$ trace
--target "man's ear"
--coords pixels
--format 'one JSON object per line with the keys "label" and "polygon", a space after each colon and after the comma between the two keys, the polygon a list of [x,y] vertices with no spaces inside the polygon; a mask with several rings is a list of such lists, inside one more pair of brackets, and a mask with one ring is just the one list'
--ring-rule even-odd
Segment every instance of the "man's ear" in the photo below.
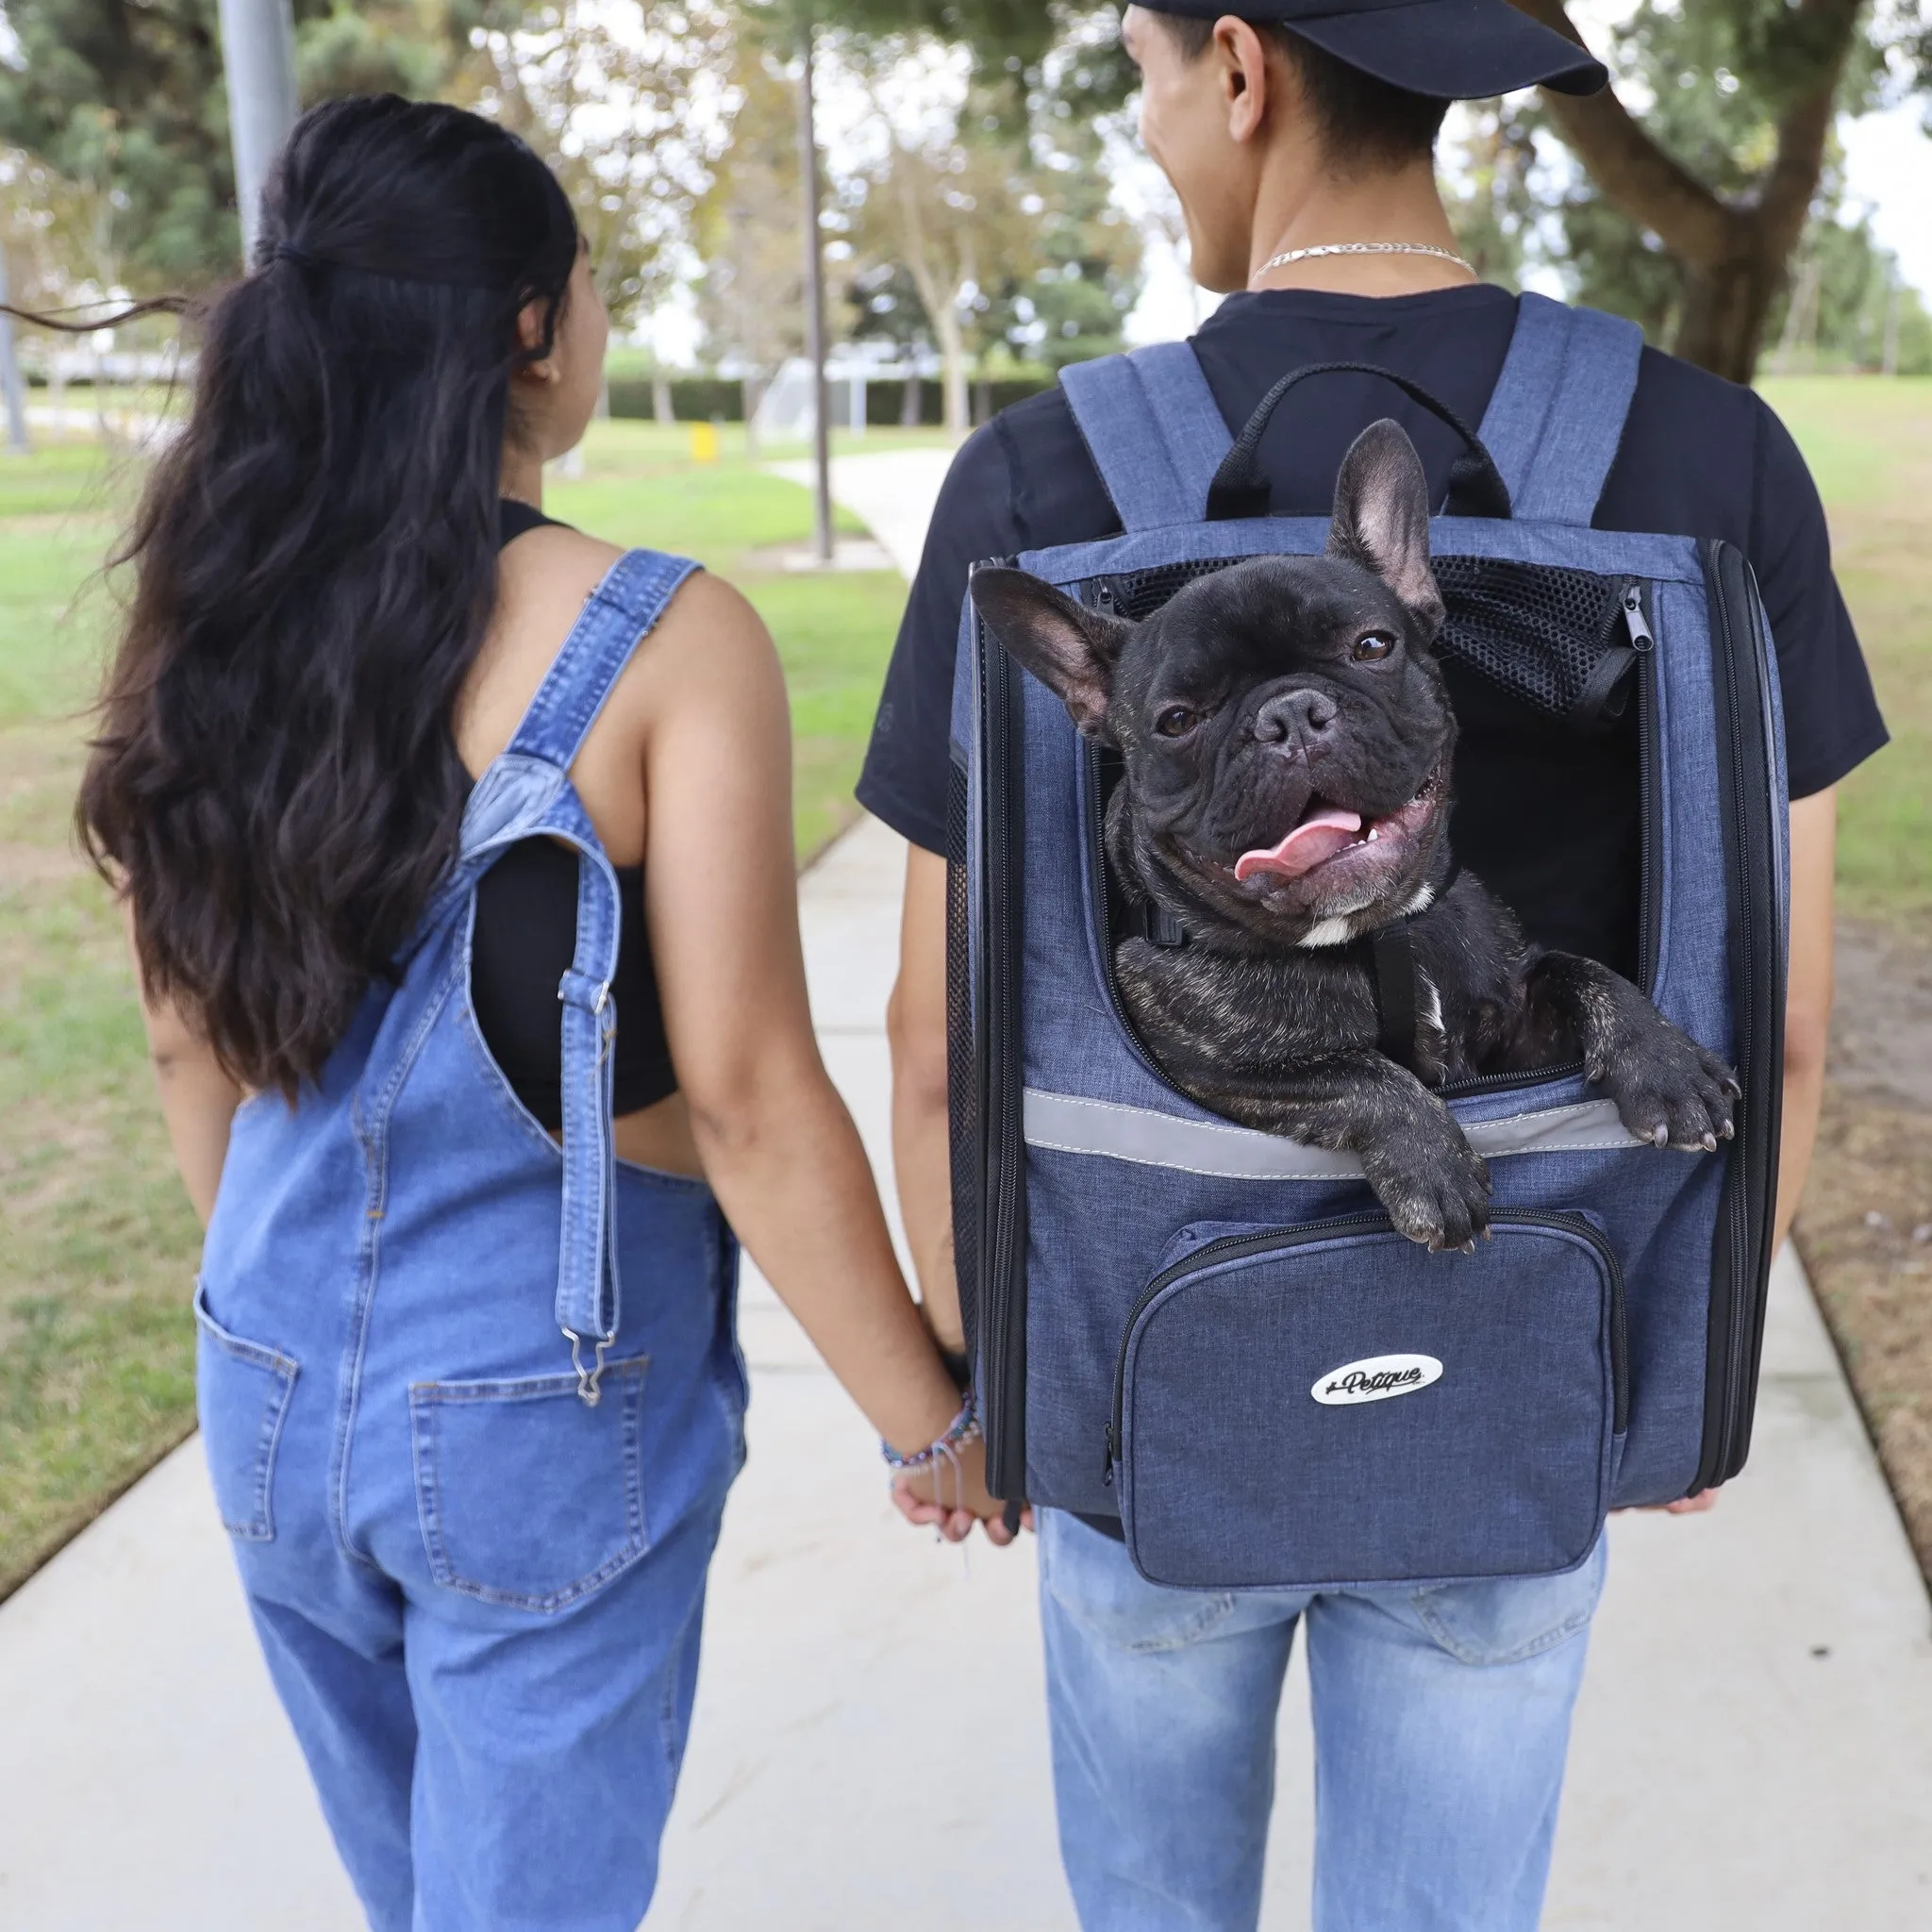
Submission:
{"label": "man's ear", "polygon": [[1123,645],[1135,625],[1085,608],[1030,573],[1008,567],[984,567],[973,572],[968,588],[976,609],[1008,652],[1060,698],[1083,736],[1104,737],[1112,676]]}
{"label": "man's ear", "polygon": [[1328,554],[1353,561],[1377,575],[1433,632],[1443,622],[1444,607],[1429,565],[1427,485],[1422,463],[1408,437],[1395,422],[1385,418],[1365,429],[1347,452],[1339,477],[1328,547]]}

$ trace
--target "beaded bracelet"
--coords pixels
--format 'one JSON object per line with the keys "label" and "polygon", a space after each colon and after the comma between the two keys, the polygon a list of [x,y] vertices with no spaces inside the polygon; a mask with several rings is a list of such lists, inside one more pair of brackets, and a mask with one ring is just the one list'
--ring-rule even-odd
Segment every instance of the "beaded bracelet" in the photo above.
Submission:
{"label": "beaded bracelet", "polygon": [[958,1449],[981,1439],[982,1433],[975,1394],[968,1389],[960,1410],[942,1435],[928,1447],[908,1455],[901,1455],[887,1442],[880,1445],[886,1463],[894,1471],[917,1471],[941,1461],[952,1462]]}

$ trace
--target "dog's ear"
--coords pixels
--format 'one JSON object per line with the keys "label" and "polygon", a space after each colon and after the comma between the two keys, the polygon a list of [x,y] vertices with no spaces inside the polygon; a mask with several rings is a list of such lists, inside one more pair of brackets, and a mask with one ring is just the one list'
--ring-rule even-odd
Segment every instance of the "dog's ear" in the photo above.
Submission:
{"label": "dog's ear", "polygon": [[1087,608],[1031,574],[1013,568],[988,566],[974,571],[968,585],[974,607],[1008,653],[1050,688],[1064,703],[1077,728],[1088,737],[1104,737],[1112,677],[1122,645],[1134,627],[1130,623]]}
{"label": "dog's ear", "polygon": [[1366,428],[1348,451],[1339,475],[1328,551],[1374,572],[1433,631],[1444,619],[1444,608],[1429,565],[1427,485],[1422,463],[1408,437],[1395,422],[1384,418]]}

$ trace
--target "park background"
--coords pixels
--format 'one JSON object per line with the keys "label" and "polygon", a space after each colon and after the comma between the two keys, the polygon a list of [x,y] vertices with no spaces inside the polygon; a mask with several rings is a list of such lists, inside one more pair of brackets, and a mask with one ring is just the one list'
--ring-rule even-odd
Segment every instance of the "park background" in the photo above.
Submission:
{"label": "park background", "polygon": [[[1582,104],[1529,95],[1454,110],[1442,170],[1461,244],[1484,275],[1633,315],[1652,341],[1763,391],[1806,450],[1827,505],[1842,579],[1895,740],[1843,789],[1840,1025],[1824,1136],[1799,1242],[1923,1563],[1932,1563],[1932,148],[1922,129],[1932,41],[1912,2],[1644,0],[1573,10],[1615,75],[1615,94]],[[551,511],[612,540],[688,552],[744,586],[776,636],[792,691],[801,864],[853,820],[852,790],[906,584],[842,511],[839,569],[808,569],[813,499],[788,471],[806,451],[760,402],[807,345],[797,7],[407,0],[354,8],[296,0],[297,73],[303,101],[382,87],[460,101],[518,127],[556,164],[580,213],[616,326],[605,418],[552,481]],[[167,1158],[115,913],[72,841],[71,804],[121,582],[105,559],[191,371],[170,325],[150,324],[66,343],[23,331],[24,394],[0,467],[0,1597],[8,1594],[192,1428],[194,1225]],[[944,446],[1071,361],[1190,328],[1212,301],[1191,288],[1176,211],[1131,142],[1133,105],[1111,8],[974,0],[819,0],[812,12],[835,451]],[[16,302],[50,308],[212,287],[240,271],[241,251],[215,0],[5,0],[0,6],[0,259]],[[1522,3],[1560,23],[1557,0]]]}

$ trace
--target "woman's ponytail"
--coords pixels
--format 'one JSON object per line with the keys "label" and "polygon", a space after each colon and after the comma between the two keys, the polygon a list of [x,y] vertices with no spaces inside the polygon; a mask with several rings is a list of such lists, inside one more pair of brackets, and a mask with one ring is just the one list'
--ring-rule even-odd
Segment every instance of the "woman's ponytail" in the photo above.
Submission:
{"label": "woman's ponytail", "polygon": [[[499,475],[514,368],[547,350],[579,247],[574,215],[553,175],[523,142],[491,123],[452,108],[383,97],[334,101],[302,118],[271,178],[255,270],[208,306],[187,424],[156,462],[123,558],[137,570],[132,606],[108,686],[76,813],[88,850],[130,898],[145,984],[200,1021],[222,1063],[243,1084],[289,1092],[319,1074],[372,978],[387,974],[453,854],[468,783],[452,738],[452,713],[494,608]],[[544,304],[546,342],[520,352],[518,316],[532,302]]]}

